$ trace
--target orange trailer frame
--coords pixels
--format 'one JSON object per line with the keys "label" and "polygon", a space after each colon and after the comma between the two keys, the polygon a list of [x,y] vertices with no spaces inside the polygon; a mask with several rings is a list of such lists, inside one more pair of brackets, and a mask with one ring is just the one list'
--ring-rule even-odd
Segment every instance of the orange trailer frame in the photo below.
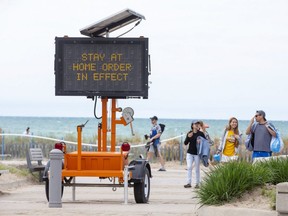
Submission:
{"label": "orange trailer frame", "polygon": [[116,125],[118,124],[127,125],[123,117],[116,119],[116,112],[121,112],[122,109],[116,107],[116,99],[112,99],[111,118],[111,144],[110,151],[107,150],[107,132],[108,134],[107,125],[108,125],[107,110],[108,98],[102,98],[102,125],[98,125],[98,152],[88,152],[82,151],[82,130],[85,125],[78,125],[77,128],[78,137],[77,142],[77,151],[69,153],[65,153],[64,158],[64,167],[62,171],[62,177],[82,177],[86,176],[95,177],[115,177],[119,178],[119,182],[122,183],[123,181],[124,160],[127,153],[123,152],[122,149],[118,152],[116,152]]}

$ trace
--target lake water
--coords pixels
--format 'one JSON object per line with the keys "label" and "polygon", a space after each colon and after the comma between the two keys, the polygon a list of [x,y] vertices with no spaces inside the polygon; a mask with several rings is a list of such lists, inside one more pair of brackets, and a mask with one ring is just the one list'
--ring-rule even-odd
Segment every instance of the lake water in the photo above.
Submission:
{"label": "lake water", "polygon": [[[47,136],[60,139],[69,134],[77,136],[76,126],[85,123],[88,119],[89,121],[83,131],[83,136],[93,137],[93,136],[97,135],[97,129],[98,121],[94,118],[78,118],[70,117],[72,118],[54,117],[0,117],[0,128],[6,133],[18,133],[22,134],[29,125],[31,131],[34,135],[43,136]],[[162,136],[162,139],[166,139],[186,133],[190,130],[191,119],[159,119],[158,123],[162,123],[166,125],[165,131]],[[212,138],[220,138],[226,125],[229,120],[203,120],[211,127],[207,130]],[[142,138],[144,134],[149,133],[150,127],[151,126],[150,119],[139,119],[141,118],[133,120],[133,127],[135,135]],[[288,137],[288,121],[271,121],[280,131],[283,137]],[[117,125],[117,136],[126,137],[131,137],[131,130],[129,125],[127,126]],[[244,120],[239,120],[239,128],[244,133],[250,121]]]}

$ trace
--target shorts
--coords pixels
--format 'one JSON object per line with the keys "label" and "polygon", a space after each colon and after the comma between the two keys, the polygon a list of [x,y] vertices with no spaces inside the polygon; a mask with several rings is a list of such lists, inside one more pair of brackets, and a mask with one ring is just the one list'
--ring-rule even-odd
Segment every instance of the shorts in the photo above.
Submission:
{"label": "shorts", "polygon": [[254,158],[264,157],[268,157],[272,156],[272,153],[270,152],[257,151],[253,151],[252,157],[252,161]]}
{"label": "shorts", "polygon": [[[156,153],[155,152],[154,148],[153,144],[152,144],[149,149],[148,152]],[[158,146],[157,147],[158,153],[160,153],[160,149],[161,145],[160,143],[156,145]]]}
{"label": "shorts", "polygon": [[238,156],[237,155],[231,156],[227,156],[223,154],[222,154],[221,158],[221,162],[227,162],[231,161],[238,160]]}

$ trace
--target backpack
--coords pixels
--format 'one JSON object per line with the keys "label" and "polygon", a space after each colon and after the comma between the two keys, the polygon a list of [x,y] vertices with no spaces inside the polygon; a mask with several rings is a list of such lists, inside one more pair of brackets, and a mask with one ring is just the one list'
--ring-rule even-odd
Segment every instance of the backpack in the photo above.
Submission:
{"label": "backpack", "polygon": [[246,137],[245,144],[247,150],[252,151],[254,150],[254,133],[258,124],[259,123],[254,123],[251,127],[251,133]]}
{"label": "backpack", "polygon": [[165,127],[166,125],[160,123],[159,125],[161,129],[162,134],[163,133],[165,129]]}
{"label": "backpack", "polygon": [[254,147],[254,133],[250,133],[247,137],[245,141],[245,146],[247,150],[252,151],[253,151]]}

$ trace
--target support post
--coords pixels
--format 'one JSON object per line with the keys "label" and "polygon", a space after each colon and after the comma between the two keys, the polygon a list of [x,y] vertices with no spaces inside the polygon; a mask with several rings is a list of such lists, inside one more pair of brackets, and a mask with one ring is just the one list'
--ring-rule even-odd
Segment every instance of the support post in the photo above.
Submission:
{"label": "support post", "polygon": [[108,100],[107,98],[103,98],[101,99],[102,103],[102,151],[107,151],[107,104]]}
{"label": "support post", "polygon": [[49,193],[49,208],[62,208],[61,194],[62,192],[62,166],[63,152],[57,149],[53,149],[50,153],[50,164]]}
{"label": "support post", "polygon": [[76,181],[76,177],[77,176],[73,177],[72,184],[73,182],[72,191],[72,200],[74,203],[76,199],[75,198],[75,190],[76,192],[75,188],[76,189],[75,185]]}
{"label": "support post", "polygon": [[[2,155],[2,160],[4,160],[4,147],[5,149],[4,140],[4,136],[2,136],[2,153],[1,151]],[[4,131],[1,132],[4,134]]]}
{"label": "support post", "polygon": [[77,151],[78,149],[77,158],[77,169],[80,170],[81,170],[81,162],[82,146],[82,128],[80,124],[78,127],[77,125],[77,135],[78,133],[77,137],[78,135],[77,144],[78,144],[77,149],[78,147]]}
{"label": "support post", "polygon": [[[33,142],[33,138],[31,137],[29,137],[29,140],[30,148],[34,148],[35,147]],[[30,134],[33,136],[33,133]]]}
{"label": "support post", "polygon": [[111,126],[111,152],[115,152],[116,140],[116,110],[117,112],[116,105],[116,99],[112,99],[112,103],[111,116],[111,123],[112,121]]}
{"label": "support post", "polygon": [[102,137],[101,139],[102,135],[101,137],[102,129],[102,124],[100,123],[98,123],[98,150],[97,148],[98,152],[101,152],[102,150],[102,143],[101,145],[102,139],[101,141]]}
{"label": "support post", "polygon": [[128,204],[128,174],[129,176],[128,168],[128,167],[129,166],[125,165],[124,170],[124,204]]}
{"label": "support post", "polygon": [[180,142],[180,159],[179,157],[180,161],[180,165],[184,164],[183,163],[183,133],[181,133]]}

